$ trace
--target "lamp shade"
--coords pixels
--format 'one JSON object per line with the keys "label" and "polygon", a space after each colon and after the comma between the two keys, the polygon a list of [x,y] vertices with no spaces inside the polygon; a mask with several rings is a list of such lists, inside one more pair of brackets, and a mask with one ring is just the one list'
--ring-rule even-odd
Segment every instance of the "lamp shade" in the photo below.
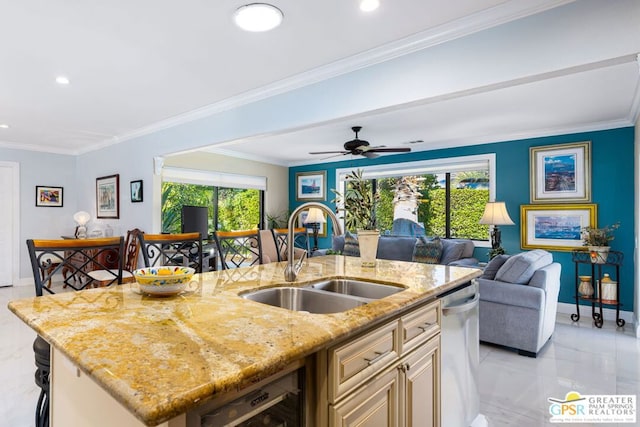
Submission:
{"label": "lamp shade", "polygon": [[321,210],[317,208],[310,208],[308,212],[308,214],[304,222],[304,224],[322,223],[326,223],[326,220]]}
{"label": "lamp shade", "polygon": [[511,219],[508,213],[504,202],[488,202],[485,207],[484,213],[479,222],[480,224],[491,225],[514,225],[514,223]]}
{"label": "lamp shade", "polygon": [[83,226],[87,224],[90,219],[90,215],[88,212],[84,211],[78,211],[80,212],[76,212],[73,216],[74,221],[76,221],[79,225]]}

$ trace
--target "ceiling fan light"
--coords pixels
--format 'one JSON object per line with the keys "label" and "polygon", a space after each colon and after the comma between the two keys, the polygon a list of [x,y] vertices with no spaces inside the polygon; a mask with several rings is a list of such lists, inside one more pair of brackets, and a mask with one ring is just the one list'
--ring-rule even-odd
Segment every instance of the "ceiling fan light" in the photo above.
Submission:
{"label": "ceiling fan light", "polygon": [[241,7],[236,10],[233,16],[234,21],[241,29],[252,32],[261,32],[268,31],[275,28],[280,25],[283,19],[283,14],[281,10],[272,5],[264,3],[253,3]]}
{"label": "ceiling fan light", "polygon": [[365,12],[370,12],[376,10],[380,5],[380,4],[379,0],[361,0],[360,3],[360,9]]}

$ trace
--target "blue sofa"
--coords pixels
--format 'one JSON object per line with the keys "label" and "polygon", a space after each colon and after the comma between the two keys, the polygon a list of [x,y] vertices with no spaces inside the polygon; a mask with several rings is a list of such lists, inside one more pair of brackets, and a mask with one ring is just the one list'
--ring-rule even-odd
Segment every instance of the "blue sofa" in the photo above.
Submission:
{"label": "blue sofa", "polygon": [[[413,254],[416,241],[416,237],[404,236],[381,235],[379,239],[377,254],[377,259],[382,259],[404,261],[412,261]],[[443,244],[443,251],[439,264],[462,266],[478,266],[478,260],[473,257],[474,245],[472,241],[467,239],[441,239]],[[344,235],[333,236],[332,247],[333,250],[342,252],[344,248]]]}

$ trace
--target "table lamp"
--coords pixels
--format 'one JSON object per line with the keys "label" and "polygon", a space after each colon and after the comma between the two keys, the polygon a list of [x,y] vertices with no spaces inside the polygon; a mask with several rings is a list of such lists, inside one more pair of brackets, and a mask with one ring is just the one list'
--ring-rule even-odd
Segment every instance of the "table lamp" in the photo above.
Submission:
{"label": "table lamp", "polygon": [[78,225],[75,231],[75,237],[79,239],[85,239],[87,236],[87,229],[86,225],[90,219],[90,214],[85,211],[80,211],[73,214],[73,218]]}
{"label": "table lamp", "polygon": [[317,208],[309,208],[308,214],[306,218],[303,222],[303,224],[311,226],[313,233],[314,244],[312,250],[312,251],[316,251],[318,248],[318,232],[321,224],[326,223],[326,220],[321,210]]}
{"label": "table lamp", "polygon": [[491,232],[491,244],[494,251],[501,248],[501,235],[498,225],[514,225],[514,223],[511,219],[508,213],[504,202],[488,202],[485,207],[484,213],[479,222],[480,224],[489,225],[493,225]]}

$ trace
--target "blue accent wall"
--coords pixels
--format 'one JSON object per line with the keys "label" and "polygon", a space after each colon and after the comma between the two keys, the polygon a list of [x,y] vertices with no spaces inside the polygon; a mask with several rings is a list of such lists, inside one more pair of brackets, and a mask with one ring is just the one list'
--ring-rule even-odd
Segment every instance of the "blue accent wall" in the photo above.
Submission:
{"label": "blue accent wall", "polygon": [[[327,174],[327,206],[335,207],[331,202],[334,194],[329,190],[336,187],[335,169],[364,167],[376,165],[492,153],[496,153],[496,200],[505,201],[508,210],[516,226],[501,226],[503,247],[510,254],[520,252],[520,206],[530,204],[529,147],[585,141],[592,141],[592,203],[597,204],[598,215],[597,222],[599,226],[610,225],[620,221],[620,226],[611,245],[613,249],[624,253],[624,261],[620,274],[620,299],[623,311],[632,311],[633,307],[634,201],[634,127],[538,138],[419,152],[389,156],[382,156],[376,159],[362,159],[301,166],[290,168],[290,208],[294,209],[303,202],[296,201],[295,177],[297,172],[320,171],[325,170]],[[566,303],[575,303],[575,267],[571,260],[571,252],[553,251],[554,260],[562,264],[561,287],[558,301]],[[487,248],[477,248],[474,255],[483,262],[487,259]],[[321,240],[320,247],[330,247],[329,237]],[[585,270],[581,270],[581,274],[591,274]]]}

